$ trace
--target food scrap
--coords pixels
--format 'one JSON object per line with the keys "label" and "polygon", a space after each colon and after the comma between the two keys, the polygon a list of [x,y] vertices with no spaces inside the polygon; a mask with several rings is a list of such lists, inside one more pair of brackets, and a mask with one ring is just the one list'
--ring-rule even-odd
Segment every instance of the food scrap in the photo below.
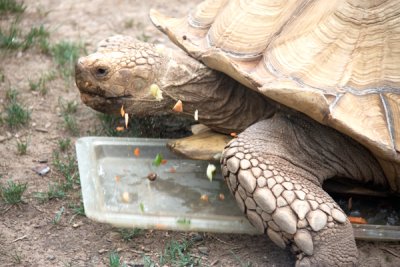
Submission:
{"label": "food scrap", "polygon": [[123,105],[122,104],[120,111],[121,117],[124,117],[125,113]]}
{"label": "food scrap", "polygon": [[176,169],[173,167],[172,166],[169,170],[170,173],[176,173]]}
{"label": "food scrap", "polygon": [[153,97],[158,101],[161,101],[163,99],[162,92],[158,85],[154,84],[153,83],[150,87],[150,92]]}
{"label": "food scrap", "polygon": [[177,220],[177,223],[183,225],[189,225],[191,224],[191,220],[189,219],[183,218],[181,218]]}
{"label": "food scrap", "polygon": [[125,122],[125,128],[128,128],[129,118],[129,114],[127,113],[124,114]]}
{"label": "food scrap", "polygon": [[366,219],[362,218],[363,217],[358,217],[348,216],[349,221],[354,224],[367,224],[367,223]]}
{"label": "food scrap", "polygon": [[208,195],[204,194],[202,196],[201,194],[200,200],[203,201],[208,202],[209,200],[209,199]]}
{"label": "food scrap", "polygon": [[222,193],[221,192],[218,196],[219,200],[223,201],[225,198],[224,194]]}
{"label": "food scrap", "polygon": [[194,113],[194,120],[197,121],[198,121],[198,110],[196,109]]}
{"label": "food scrap", "polygon": [[157,167],[161,165],[163,158],[163,157],[159,152],[154,159],[152,164],[155,166],[157,166]]}
{"label": "food scrap", "polygon": [[237,133],[233,132],[229,134],[234,138],[237,138]]}
{"label": "food scrap", "polygon": [[46,175],[49,171],[50,173],[50,167],[46,165],[40,165],[32,169],[34,171],[39,175],[42,176]]}
{"label": "food scrap", "polygon": [[117,183],[120,182],[120,176],[116,175],[115,178],[115,180]]}
{"label": "food scrap", "polygon": [[120,126],[119,126],[115,128],[117,132],[119,132],[124,131],[124,127]]}
{"label": "food scrap", "polygon": [[174,106],[172,110],[176,112],[183,112],[183,104],[181,100],[178,100]]}
{"label": "food scrap", "polygon": [[206,174],[209,180],[212,181],[214,172],[216,171],[216,169],[215,165],[212,164],[208,164]]}
{"label": "food scrap", "polygon": [[139,207],[142,213],[144,213],[145,209],[144,211],[144,204],[141,202],[139,205]]}
{"label": "food scrap", "polygon": [[147,176],[148,180],[153,181],[155,181],[157,177],[157,174],[153,172],[149,173]]}
{"label": "food scrap", "polygon": [[124,203],[128,203],[130,201],[130,197],[128,192],[123,192],[122,196],[122,200]]}
{"label": "food scrap", "polygon": [[161,162],[162,165],[165,165],[168,161],[166,159],[162,159]]}

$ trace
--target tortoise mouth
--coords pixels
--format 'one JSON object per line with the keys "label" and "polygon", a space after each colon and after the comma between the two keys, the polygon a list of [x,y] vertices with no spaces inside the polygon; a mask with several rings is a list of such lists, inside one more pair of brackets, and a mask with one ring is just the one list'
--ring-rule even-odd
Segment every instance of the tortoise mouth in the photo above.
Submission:
{"label": "tortoise mouth", "polygon": [[88,93],[81,90],[80,92],[80,96],[83,103],[88,106],[95,110],[103,113],[112,114],[118,114],[120,111],[121,106],[122,106],[128,102],[130,98],[128,97],[104,97],[104,96],[92,93]]}

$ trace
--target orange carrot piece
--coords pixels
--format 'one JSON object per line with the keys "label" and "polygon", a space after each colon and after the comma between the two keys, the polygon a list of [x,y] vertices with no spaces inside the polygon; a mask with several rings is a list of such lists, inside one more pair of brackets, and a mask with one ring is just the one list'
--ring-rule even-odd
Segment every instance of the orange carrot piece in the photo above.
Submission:
{"label": "orange carrot piece", "polygon": [[348,216],[349,221],[354,224],[367,224],[367,223],[366,219],[362,218],[363,217],[358,217]]}
{"label": "orange carrot piece", "polygon": [[135,148],[134,151],[134,155],[137,157],[139,157],[140,153],[140,149],[139,148]]}
{"label": "orange carrot piece", "polygon": [[122,104],[120,111],[121,117],[124,117],[125,113],[123,105]]}
{"label": "orange carrot piece", "polygon": [[124,131],[124,127],[120,126],[118,126],[117,128],[116,126],[116,131],[120,132],[123,131]]}
{"label": "orange carrot piece", "polygon": [[162,159],[161,162],[162,165],[164,165],[168,162],[167,161],[166,159]]}
{"label": "orange carrot piece", "polygon": [[178,100],[172,110],[176,112],[183,112],[183,105],[181,100]]}
{"label": "orange carrot piece", "polygon": [[204,194],[202,196],[201,194],[200,200],[206,202],[210,201],[209,200],[209,199],[208,195]]}

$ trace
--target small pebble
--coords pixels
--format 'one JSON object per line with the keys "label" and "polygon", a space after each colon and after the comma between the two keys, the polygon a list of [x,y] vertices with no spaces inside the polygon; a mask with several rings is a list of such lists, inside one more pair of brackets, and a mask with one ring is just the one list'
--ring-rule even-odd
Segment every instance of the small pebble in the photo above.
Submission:
{"label": "small pebble", "polygon": [[54,255],[50,255],[46,257],[48,258],[47,259],[51,261],[55,260],[55,256]]}
{"label": "small pebble", "polygon": [[150,172],[147,176],[148,180],[153,181],[155,181],[157,178],[157,174],[153,172],[151,174]]}
{"label": "small pebble", "polygon": [[198,249],[201,254],[208,255],[209,253],[209,249],[207,247],[201,246],[199,247],[198,248]]}
{"label": "small pebble", "polygon": [[102,254],[106,252],[108,251],[105,249],[101,249],[97,252],[100,254]]}

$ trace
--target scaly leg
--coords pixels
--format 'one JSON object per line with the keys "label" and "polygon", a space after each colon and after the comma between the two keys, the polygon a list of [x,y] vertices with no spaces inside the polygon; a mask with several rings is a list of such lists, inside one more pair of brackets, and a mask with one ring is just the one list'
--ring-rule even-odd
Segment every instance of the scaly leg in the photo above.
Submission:
{"label": "scaly leg", "polygon": [[259,122],[249,128],[226,146],[221,160],[223,175],[240,208],[259,232],[267,234],[272,241],[282,248],[289,247],[298,255],[297,266],[352,266],[356,264],[358,253],[354,239],[352,227],[345,214],[334,200],[322,189],[321,184],[324,180],[338,174],[360,180],[377,179],[383,176],[380,166],[368,151],[349,138],[327,127],[320,125],[301,115],[276,114],[273,118]]}

